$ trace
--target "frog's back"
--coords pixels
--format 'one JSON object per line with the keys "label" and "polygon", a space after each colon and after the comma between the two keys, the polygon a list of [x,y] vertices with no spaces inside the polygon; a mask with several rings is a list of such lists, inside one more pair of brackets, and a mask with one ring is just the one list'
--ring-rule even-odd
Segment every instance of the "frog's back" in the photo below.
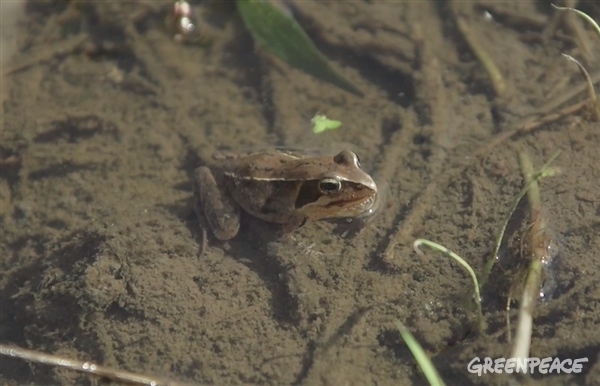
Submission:
{"label": "frog's back", "polygon": [[293,163],[299,161],[297,157],[284,153],[266,151],[250,154],[234,159],[228,160],[223,166],[223,175],[227,180],[230,192],[235,201],[248,213],[263,220],[276,223],[286,223],[296,215],[295,201],[298,194],[299,184],[297,180],[286,177],[286,173],[281,172],[293,167]]}
{"label": "frog's back", "polygon": [[293,163],[301,159],[300,157],[286,152],[272,151],[262,151],[253,153],[240,157],[228,160],[222,167],[224,176],[234,179],[238,179],[262,181],[281,180],[286,179],[286,173],[290,167],[293,167]]}

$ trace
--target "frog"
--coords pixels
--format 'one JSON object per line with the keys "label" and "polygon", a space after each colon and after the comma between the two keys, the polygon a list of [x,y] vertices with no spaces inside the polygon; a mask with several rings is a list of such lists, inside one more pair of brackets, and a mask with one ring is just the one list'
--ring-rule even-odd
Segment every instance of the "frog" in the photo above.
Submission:
{"label": "frog", "polygon": [[256,218],[270,223],[281,224],[284,234],[290,234],[302,226],[309,220],[314,221],[337,218],[351,218],[369,215],[374,212],[377,199],[377,186],[372,177],[362,169],[358,156],[350,150],[343,150],[334,155],[317,155],[307,152],[276,150],[261,151],[225,157],[211,166],[200,166],[194,172],[195,201],[194,206],[199,219],[205,218],[212,233],[219,240],[226,241],[235,237],[239,233],[242,211]]}

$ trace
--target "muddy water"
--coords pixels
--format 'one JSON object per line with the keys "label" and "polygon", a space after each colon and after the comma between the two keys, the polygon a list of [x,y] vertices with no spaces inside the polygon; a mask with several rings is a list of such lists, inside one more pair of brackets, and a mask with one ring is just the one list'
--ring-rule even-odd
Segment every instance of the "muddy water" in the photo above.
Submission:
{"label": "muddy water", "polygon": [[[531,0],[497,7],[488,19],[480,8],[468,5],[463,11],[473,32],[479,37],[504,76],[506,91],[497,97],[486,74],[451,21],[448,8],[435,2],[293,2],[289,8],[321,49],[365,95],[358,97],[284,66],[255,47],[231,3],[194,5],[204,37],[200,45],[179,45],[162,27],[166,2],[82,3],[78,10],[60,2],[30,2],[9,17],[3,6],[3,46],[13,51],[2,58],[1,218],[0,341],[117,367],[201,384],[426,385],[394,324],[401,320],[423,345],[448,384],[507,384],[507,377],[470,375],[466,367],[473,357],[503,357],[509,352],[504,306],[518,276],[522,235],[527,226],[524,206],[520,207],[510,225],[500,259],[483,291],[486,330],[472,334],[474,315],[469,304],[471,283],[459,266],[436,254],[416,255],[411,246],[416,238],[429,238],[459,253],[480,273],[509,205],[523,185],[517,154],[525,150],[538,168],[558,149],[564,150],[555,163],[563,173],[541,182],[542,201],[560,254],[550,269],[547,297],[535,312],[531,356],[588,357],[582,373],[534,377],[531,384],[600,384],[600,274],[597,268],[600,254],[600,127],[581,111],[501,141],[494,141],[547,103],[583,84],[577,68],[560,57],[563,51],[580,58],[584,54],[561,23],[544,35],[554,21],[550,7]],[[327,152],[348,148],[356,151],[383,191],[383,211],[359,230],[346,224],[311,223],[281,241],[264,237],[269,228],[246,221],[238,238],[225,243],[209,238],[205,256],[197,257],[202,234],[193,211],[191,175],[195,167],[210,163],[213,153],[275,146],[307,147]],[[92,384],[88,376],[2,358],[0,378],[7,385]],[[317,111],[343,121],[342,128],[317,136],[310,131],[310,119]],[[588,30],[592,50],[584,58],[591,74],[600,70],[600,43]],[[545,112],[555,112],[582,99],[581,95]],[[600,15],[592,3],[587,10],[598,19]],[[516,323],[516,303],[510,316]],[[510,16],[529,15],[525,21]]]}

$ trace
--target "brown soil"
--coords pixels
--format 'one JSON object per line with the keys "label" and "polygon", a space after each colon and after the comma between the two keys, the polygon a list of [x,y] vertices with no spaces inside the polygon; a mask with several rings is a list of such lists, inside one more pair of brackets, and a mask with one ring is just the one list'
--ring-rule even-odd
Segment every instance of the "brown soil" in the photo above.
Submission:
{"label": "brown soil", "polygon": [[[559,55],[564,51],[582,60],[592,74],[600,70],[600,42],[588,27],[582,30],[592,44],[589,53],[547,2],[493,3],[488,9],[494,20],[485,19],[482,4],[466,3],[463,15],[505,77],[506,92],[496,97],[487,75],[460,35],[445,2],[322,2],[307,0],[292,3],[290,9],[319,47],[365,95],[361,98],[285,66],[254,46],[231,2],[194,4],[205,37],[202,45],[180,45],[161,27],[167,2],[79,2],[79,9],[67,8],[67,2],[27,2],[23,20],[11,31],[16,53],[2,61],[1,222],[1,342],[201,384],[404,385],[427,384],[395,328],[395,321],[402,321],[428,351],[447,384],[506,384],[508,379],[497,375],[477,376],[466,371],[472,357],[500,357],[508,355],[504,305],[519,266],[520,236],[527,227],[524,205],[510,224],[501,259],[483,290],[486,331],[470,334],[475,318],[468,304],[472,284],[460,266],[431,251],[420,257],[411,249],[415,238],[429,238],[463,255],[480,273],[511,201],[523,185],[516,153],[526,150],[539,168],[558,148],[564,151],[556,161],[563,174],[541,182],[542,199],[561,254],[548,271],[547,297],[535,313],[531,356],[588,357],[582,373],[534,377],[531,384],[600,384],[600,272],[597,265],[600,254],[600,126],[581,111],[484,148],[544,105],[584,83],[577,67]],[[192,206],[191,172],[219,150],[239,151],[276,146],[310,147],[330,151],[348,147],[358,152],[384,193],[383,210],[358,233],[327,222],[309,224],[286,239],[270,241],[245,226],[238,238],[224,244],[210,237],[205,257],[197,257],[201,237]],[[0,383],[10,385],[90,384],[92,377],[2,357]],[[310,131],[310,119],[317,111],[344,121],[342,128],[317,136]],[[581,94],[545,111],[554,112],[585,97]],[[591,2],[580,5],[600,21],[599,8]]]}

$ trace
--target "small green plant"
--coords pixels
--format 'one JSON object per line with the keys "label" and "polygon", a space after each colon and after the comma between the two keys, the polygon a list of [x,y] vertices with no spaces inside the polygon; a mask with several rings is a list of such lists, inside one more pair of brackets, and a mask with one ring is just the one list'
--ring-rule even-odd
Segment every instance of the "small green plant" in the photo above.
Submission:
{"label": "small green plant", "polygon": [[[485,282],[489,274],[496,259],[508,222],[521,200],[531,189],[537,190],[537,181],[543,178],[555,175],[556,169],[550,168],[550,164],[557,158],[561,151],[557,151],[551,157],[542,167],[538,172],[529,172],[525,185],[513,201],[499,232],[492,255],[488,261],[481,276],[482,280],[478,280],[477,276],[470,264],[457,254],[443,246],[434,242],[424,239],[418,239],[414,241],[413,245],[416,252],[421,255],[423,254],[419,247],[425,245],[452,258],[462,266],[468,273],[473,283],[473,289],[478,315],[478,327],[481,331],[484,321],[481,306],[480,288]],[[419,344],[405,327],[400,322],[396,322],[397,326],[400,333],[426,377],[430,385],[445,385],[431,362]],[[538,288],[534,284],[533,288]],[[539,283],[539,280],[533,284]]]}
{"label": "small green plant", "polygon": [[413,245],[416,252],[421,255],[424,253],[418,248],[423,244],[437,251],[445,254],[459,263],[469,274],[473,283],[474,289],[473,288],[478,315],[478,327],[482,328],[483,317],[480,300],[480,289],[488,278],[494,264],[504,236],[507,225],[522,198],[526,195],[532,185],[537,183],[537,181],[543,178],[556,175],[556,169],[550,168],[550,164],[557,158],[561,151],[559,150],[553,154],[540,170],[533,174],[531,178],[525,185],[514,199],[498,233],[494,249],[485,265],[483,272],[480,276],[480,280],[478,280],[477,275],[469,264],[461,257],[452,251],[441,245],[425,239],[419,239],[415,240]]}
{"label": "small green plant", "polygon": [[397,321],[396,325],[401,336],[405,342],[428,381],[431,386],[443,386],[445,385],[430,359],[425,352],[422,347],[414,337],[401,322]]}
{"label": "small green plant", "polygon": [[336,129],[342,125],[341,121],[328,119],[325,115],[320,114],[316,114],[311,120],[313,124],[313,133],[317,134],[321,133],[327,130],[331,130]]}

